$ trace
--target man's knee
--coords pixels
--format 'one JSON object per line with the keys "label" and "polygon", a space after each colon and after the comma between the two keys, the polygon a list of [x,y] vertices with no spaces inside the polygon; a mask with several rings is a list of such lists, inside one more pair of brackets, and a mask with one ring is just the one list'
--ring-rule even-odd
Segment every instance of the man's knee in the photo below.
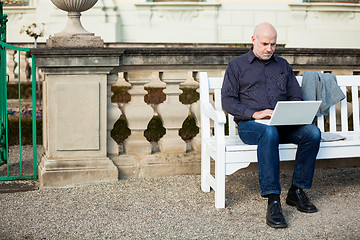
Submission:
{"label": "man's knee", "polygon": [[306,125],[306,130],[308,140],[309,139],[314,143],[320,143],[321,139],[321,133],[320,129],[316,126],[312,124],[308,124],[310,125]]}
{"label": "man's knee", "polygon": [[269,141],[273,141],[274,143],[279,142],[279,134],[277,128],[273,126],[267,126],[263,135],[262,138],[266,138]]}

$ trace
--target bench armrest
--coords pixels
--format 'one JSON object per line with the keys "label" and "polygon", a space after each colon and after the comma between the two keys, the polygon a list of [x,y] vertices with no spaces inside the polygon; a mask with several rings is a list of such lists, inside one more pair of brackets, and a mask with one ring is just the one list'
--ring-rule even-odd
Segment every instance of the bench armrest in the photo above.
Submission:
{"label": "bench armrest", "polygon": [[224,112],[220,110],[215,110],[213,106],[209,103],[202,103],[201,106],[202,107],[201,112],[206,116],[213,120],[215,123],[220,124],[225,124],[226,122],[226,117]]}

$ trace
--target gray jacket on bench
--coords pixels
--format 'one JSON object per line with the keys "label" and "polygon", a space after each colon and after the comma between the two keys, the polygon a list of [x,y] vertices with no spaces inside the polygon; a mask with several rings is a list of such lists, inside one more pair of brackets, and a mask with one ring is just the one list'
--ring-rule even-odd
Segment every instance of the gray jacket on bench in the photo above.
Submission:
{"label": "gray jacket on bench", "polygon": [[321,100],[322,102],[319,109],[317,116],[328,115],[328,109],[333,105],[337,103],[345,98],[344,94],[340,88],[337,83],[336,77],[334,74],[314,72],[310,71],[305,71],[303,75],[302,84],[302,93],[304,100]]}

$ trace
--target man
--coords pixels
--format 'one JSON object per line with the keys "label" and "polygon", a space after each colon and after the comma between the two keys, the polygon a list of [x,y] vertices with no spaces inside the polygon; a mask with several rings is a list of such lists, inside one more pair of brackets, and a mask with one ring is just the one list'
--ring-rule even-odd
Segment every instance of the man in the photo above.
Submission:
{"label": "man", "polygon": [[310,202],[303,189],[311,189],[316,157],[318,152],[321,136],[320,130],[314,124],[283,126],[270,126],[255,122],[256,119],[270,118],[277,101],[303,101],[301,89],[289,64],[286,60],[274,54],[276,46],[277,33],[274,27],[268,23],[262,23],[256,26],[252,38],[253,46],[249,52],[231,60],[227,67],[222,88],[222,106],[224,110],[233,115],[238,127],[239,136],[244,143],[258,145],[257,150],[261,195],[268,198],[268,204],[266,218],[266,223],[272,228],[286,228],[287,224],[283,215],[280,200],[281,189],[280,182],[280,165],[278,143],[294,143],[298,145],[293,174],[292,183],[285,202],[291,206],[295,206],[299,211],[309,213],[317,212],[317,208]]}

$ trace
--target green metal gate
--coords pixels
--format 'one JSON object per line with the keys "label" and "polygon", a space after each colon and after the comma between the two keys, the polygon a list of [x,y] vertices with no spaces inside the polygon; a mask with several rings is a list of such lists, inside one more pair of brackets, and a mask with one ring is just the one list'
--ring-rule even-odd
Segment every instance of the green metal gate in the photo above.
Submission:
{"label": "green metal gate", "polygon": [[[20,83],[20,52],[30,52],[30,48],[23,48],[6,44],[6,29],[7,15],[3,15],[3,3],[1,0],[0,5],[1,12],[0,13],[1,19],[0,35],[1,33],[0,42],[0,60],[1,64],[0,69],[0,134],[1,132],[0,141],[0,165],[3,169],[6,164],[6,172],[5,176],[1,175],[0,180],[33,179],[37,179],[37,161],[36,128],[36,73],[35,60],[34,56],[31,56],[32,60],[32,116],[32,142],[33,146],[32,150],[33,154],[32,159],[32,174],[25,175],[23,172],[23,162],[21,138],[21,116],[20,112],[21,106]],[[7,67],[7,49],[12,49],[18,52],[18,88],[19,96],[18,100],[19,110],[19,157],[18,155],[19,163],[19,171],[13,174],[10,169],[12,165],[9,161],[9,139],[7,101],[7,86],[8,82]]]}

